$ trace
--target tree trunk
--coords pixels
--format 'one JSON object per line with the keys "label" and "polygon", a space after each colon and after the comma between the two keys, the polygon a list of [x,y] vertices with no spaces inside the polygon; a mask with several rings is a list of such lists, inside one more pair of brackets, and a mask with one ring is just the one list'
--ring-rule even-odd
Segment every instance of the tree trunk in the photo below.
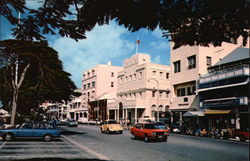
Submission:
{"label": "tree trunk", "polygon": [[17,106],[18,94],[19,88],[20,88],[25,77],[26,72],[30,65],[30,63],[28,63],[24,69],[22,73],[19,81],[16,82],[18,82],[17,84],[12,81],[13,88],[14,90],[13,95],[12,108],[11,123],[11,127],[14,127],[15,123],[15,119]]}
{"label": "tree trunk", "polygon": [[16,110],[17,106],[18,91],[17,86],[16,89],[15,88],[13,94],[12,107],[11,122],[11,127],[14,127],[15,123]]}

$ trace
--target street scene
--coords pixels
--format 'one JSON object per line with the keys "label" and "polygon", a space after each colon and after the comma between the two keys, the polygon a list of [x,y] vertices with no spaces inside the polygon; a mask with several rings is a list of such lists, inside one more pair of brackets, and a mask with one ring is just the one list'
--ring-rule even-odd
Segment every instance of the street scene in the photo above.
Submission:
{"label": "street scene", "polygon": [[192,0],[68,0],[1,0],[0,5],[0,161],[135,161],[249,161],[250,119],[250,37],[249,0],[222,0],[214,1]]}
{"label": "street scene", "polygon": [[248,160],[249,154],[249,143],[245,142],[239,142],[209,138],[175,134],[170,134],[169,138],[167,142],[145,142],[141,139],[134,140],[128,129],[122,134],[102,134],[100,131],[100,126],[92,125],[81,125],[77,127],[66,127],[62,137],[52,142],[42,142],[39,140],[19,140],[15,142],[1,142],[0,148],[1,160],[13,159],[17,158],[24,159],[31,158],[31,153],[33,158],[53,157],[68,158],[77,158],[90,159],[97,158],[101,160],[123,160],[127,161],[131,160],[148,161],[157,160],[161,161],[178,160],[184,160],[188,161],[195,160],[199,161],[200,160],[219,160],[223,161],[232,160]]}

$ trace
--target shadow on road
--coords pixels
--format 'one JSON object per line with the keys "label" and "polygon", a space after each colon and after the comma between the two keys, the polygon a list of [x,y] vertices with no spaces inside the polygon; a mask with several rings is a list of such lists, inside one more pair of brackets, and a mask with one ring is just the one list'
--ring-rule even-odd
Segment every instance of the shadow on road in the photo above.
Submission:
{"label": "shadow on road", "polygon": [[80,132],[74,131],[64,130],[60,133],[63,135],[75,135],[82,134],[86,134],[86,132]]}
{"label": "shadow on road", "polygon": [[30,159],[23,159],[11,160],[14,161],[104,161],[106,160],[94,159],[71,159],[57,158],[32,158]]}

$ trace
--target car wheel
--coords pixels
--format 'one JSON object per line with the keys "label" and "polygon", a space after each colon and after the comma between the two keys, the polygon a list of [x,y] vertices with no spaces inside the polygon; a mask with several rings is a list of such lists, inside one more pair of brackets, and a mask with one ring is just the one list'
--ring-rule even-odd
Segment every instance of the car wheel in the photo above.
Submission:
{"label": "car wheel", "polygon": [[133,133],[132,136],[133,140],[136,140],[136,137]]}
{"label": "car wheel", "polygon": [[102,134],[103,133],[105,132],[101,129],[103,128],[100,128]]}
{"label": "car wheel", "polygon": [[145,134],[144,141],[146,142],[150,141],[149,140],[148,136],[146,135]]}
{"label": "car wheel", "polygon": [[14,140],[12,139],[14,138],[12,134],[8,133],[5,135],[5,140],[8,141]]}
{"label": "car wheel", "polygon": [[51,141],[52,140],[52,136],[48,134],[46,134],[45,136],[44,134],[43,140],[47,142]]}
{"label": "car wheel", "polygon": [[108,130],[107,128],[107,133],[110,134],[109,128]]}
{"label": "car wheel", "polygon": [[120,134],[123,134],[123,131],[120,131]]}
{"label": "car wheel", "polygon": [[167,137],[162,141],[167,142]]}

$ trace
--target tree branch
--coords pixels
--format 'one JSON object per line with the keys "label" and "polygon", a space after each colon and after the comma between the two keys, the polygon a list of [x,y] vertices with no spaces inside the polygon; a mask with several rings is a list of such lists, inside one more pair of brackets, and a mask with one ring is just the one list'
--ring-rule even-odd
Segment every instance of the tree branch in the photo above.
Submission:
{"label": "tree branch", "polygon": [[22,84],[23,81],[25,77],[25,75],[27,71],[30,66],[30,63],[28,63],[24,69],[22,73],[19,81],[17,87],[18,90]]}

